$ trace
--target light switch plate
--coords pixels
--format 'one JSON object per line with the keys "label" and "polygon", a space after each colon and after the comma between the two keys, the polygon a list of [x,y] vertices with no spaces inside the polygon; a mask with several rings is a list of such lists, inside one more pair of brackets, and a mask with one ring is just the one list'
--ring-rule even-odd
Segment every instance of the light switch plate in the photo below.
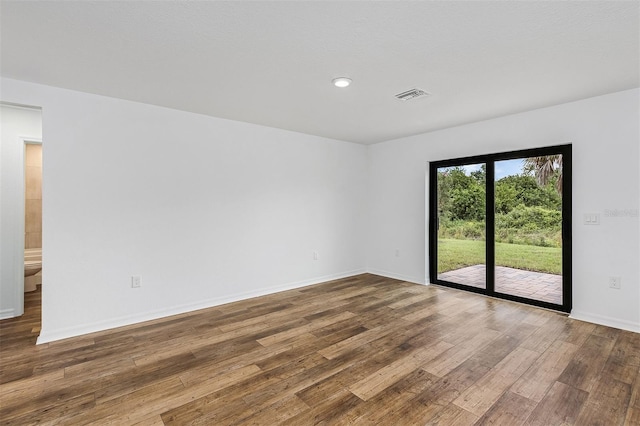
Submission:
{"label": "light switch plate", "polygon": [[599,225],[600,223],[600,214],[598,213],[585,213],[583,217],[583,223],[586,225]]}

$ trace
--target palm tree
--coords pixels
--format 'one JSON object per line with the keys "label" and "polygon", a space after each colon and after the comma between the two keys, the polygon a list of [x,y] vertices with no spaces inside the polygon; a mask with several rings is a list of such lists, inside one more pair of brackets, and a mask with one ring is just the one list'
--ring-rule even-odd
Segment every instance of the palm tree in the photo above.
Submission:
{"label": "palm tree", "polygon": [[558,177],[555,183],[556,190],[562,196],[563,169],[562,164],[562,154],[555,154],[557,155],[542,156],[525,158],[523,161],[523,171],[528,172],[533,172],[539,186],[546,186],[554,176]]}

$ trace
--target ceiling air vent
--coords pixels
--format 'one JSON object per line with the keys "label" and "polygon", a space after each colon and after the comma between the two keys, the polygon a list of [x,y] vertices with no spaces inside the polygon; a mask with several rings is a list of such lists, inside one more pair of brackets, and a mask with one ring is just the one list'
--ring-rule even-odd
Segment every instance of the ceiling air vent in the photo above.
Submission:
{"label": "ceiling air vent", "polygon": [[418,98],[430,96],[431,94],[425,91],[420,89],[414,88],[415,89],[408,90],[406,91],[395,95],[396,98],[405,101]]}

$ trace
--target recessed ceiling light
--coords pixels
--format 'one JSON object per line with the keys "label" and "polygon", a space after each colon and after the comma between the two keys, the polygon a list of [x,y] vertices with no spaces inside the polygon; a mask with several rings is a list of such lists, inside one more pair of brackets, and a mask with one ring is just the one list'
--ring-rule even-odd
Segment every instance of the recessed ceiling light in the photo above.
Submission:
{"label": "recessed ceiling light", "polygon": [[352,80],[350,78],[344,77],[333,78],[332,82],[336,87],[343,88],[347,87],[351,84]]}

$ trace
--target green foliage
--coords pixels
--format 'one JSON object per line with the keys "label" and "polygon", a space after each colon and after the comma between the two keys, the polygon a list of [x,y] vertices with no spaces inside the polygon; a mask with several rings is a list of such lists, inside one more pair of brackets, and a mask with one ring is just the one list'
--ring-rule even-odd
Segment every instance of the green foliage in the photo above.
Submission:
{"label": "green foliage", "polygon": [[500,243],[517,244],[531,245],[543,247],[561,247],[562,241],[562,235],[560,230],[543,230],[535,232],[528,232],[515,228],[504,228],[502,229],[496,229],[495,241]]}
{"label": "green foliage", "polygon": [[524,159],[523,164],[523,168],[524,174],[532,174],[535,178],[538,184],[543,187],[553,182],[556,190],[559,194],[562,194],[563,170],[563,158],[561,154],[556,154],[554,155],[531,157]]}
{"label": "green foliage", "polygon": [[[523,174],[507,176],[495,182],[495,200],[496,242],[531,245],[546,247],[561,247],[561,212],[562,200],[555,188],[557,178],[553,177],[541,187],[532,173],[523,172]],[[481,240],[485,240],[485,192],[486,170],[484,164],[480,169],[467,174],[462,167],[442,168],[438,173],[439,238],[447,238]]]}
{"label": "green foliage", "polygon": [[450,219],[472,220],[483,220],[485,215],[485,190],[478,185],[473,185],[468,188],[462,189],[454,188],[451,193]]}
{"label": "green foliage", "polygon": [[[504,215],[496,215],[495,241],[499,243],[519,244],[532,245],[544,247],[561,247],[562,239],[562,235],[560,226],[547,227],[543,226],[544,222],[547,218],[541,220],[542,225],[538,226],[534,220],[525,226],[513,226],[525,218],[529,215],[526,213],[522,215],[514,214],[515,218]],[[485,225],[484,221],[470,221],[441,219],[439,226],[438,237],[444,239],[481,240],[485,240]],[[559,214],[559,212],[552,212],[552,214]]]}
{"label": "green foliage", "polygon": [[501,228],[517,228],[529,231],[536,231],[546,229],[559,229],[561,225],[562,215],[561,211],[555,210],[549,210],[543,207],[538,206],[528,207],[523,205],[519,205],[506,214],[496,214],[495,219],[496,229]]}
{"label": "green foliage", "polygon": [[561,210],[561,199],[554,187],[554,183],[550,182],[543,187],[539,186],[533,176],[529,175],[512,175],[503,178],[496,182],[495,193],[495,199],[496,213],[508,213],[520,205],[531,207],[536,206],[543,207],[550,210]]}
{"label": "green foliage", "polygon": [[[562,216],[562,199],[559,190],[562,177],[562,162],[554,157],[536,157],[524,162],[524,171],[519,175],[506,176],[495,182],[495,252],[497,265],[520,269],[561,274]],[[442,168],[438,172],[438,210],[439,216],[438,241],[438,273],[478,264],[484,264],[486,231],[485,216],[485,199],[486,169],[483,164],[480,169],[467,173],[463,167]]]}
{"label": "green foliage", "polygon": [[555,210],[549,210],[539,206],[527,207],[523,205],[519,205],[507,214],[496,214],[495,219],[496,241],[509,243],[533,245],[547,247],[560,247],[562,242],[562,236],[561,227],[562,215],[561,211]]}
{"label": "green foliage", "polygon": [[479,170],[473,171],[469,174],[479,185],[484,186],[486,181],[486,165],[482,164]]}
{"label": "green foliage", "polygon": [[484,221],[472,221],[441,219],[439,226],[439,237],[442,238],[470,239],[479,240],[485,240],[485,225]]}
{"label": "green foliage", "polygon": [[438,173],[438,205],[440,216],[454,220],[458,219],[463,220],[480,220],[484,219],[485,207],[484,170],[473,172],[472,175],[467,175],[462,167],[454,167],[442,171]]}

